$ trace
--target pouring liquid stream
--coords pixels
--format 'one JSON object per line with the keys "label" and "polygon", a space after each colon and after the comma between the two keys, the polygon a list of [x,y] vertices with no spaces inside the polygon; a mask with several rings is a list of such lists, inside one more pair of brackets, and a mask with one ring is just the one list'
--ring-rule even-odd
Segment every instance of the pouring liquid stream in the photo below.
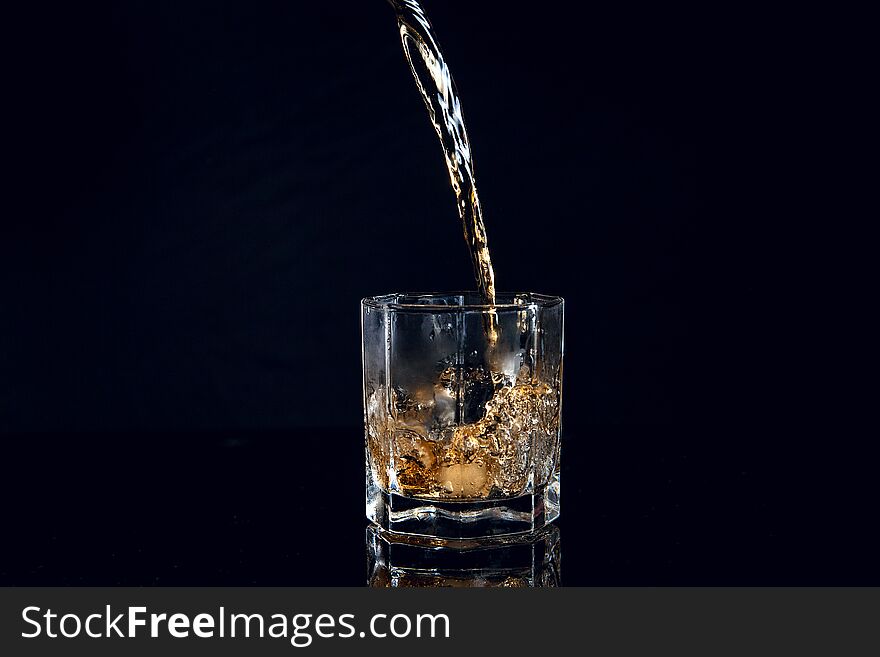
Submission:
{"label": "pouring liquid stream", "polygon": [[[495,304],[495,287],[494,272],[488,247],[486,231],[475,181],[473,156],[465,125],[459,96],[449,68],[444,59],[427,16],[417,0],[388,0],[396,12],[403,50],[428,111],[429,116],[441,143],[451,184],[456,197],[456,202],[478,289],[484,304],[492,308]],[[490,347],[497,341],[498,329],[496,313],[490,310],[485,316],[484,324]]]}

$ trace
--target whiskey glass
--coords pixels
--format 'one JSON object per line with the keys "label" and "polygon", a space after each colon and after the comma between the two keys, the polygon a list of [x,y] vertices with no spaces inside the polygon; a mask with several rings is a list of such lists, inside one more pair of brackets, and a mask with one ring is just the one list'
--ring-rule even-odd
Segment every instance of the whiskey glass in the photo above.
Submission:
{"label": "whiskey glass", "polygon": [[432,294],[395,293],[361,300],[366,462],[366,510],[368,519],[387,532],[454,539],[509,535],[538,530],[557,518],[560,511],[559,470],[563,348],[563,298],[532,293],[498,294],[494,305],[487,305],[476,291]]}

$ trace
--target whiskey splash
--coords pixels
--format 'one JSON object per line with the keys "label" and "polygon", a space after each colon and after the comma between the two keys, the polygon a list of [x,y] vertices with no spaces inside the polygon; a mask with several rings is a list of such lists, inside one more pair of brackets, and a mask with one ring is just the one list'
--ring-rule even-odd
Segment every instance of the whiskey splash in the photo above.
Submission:
{"label": "whiskey splash", "polygon": [[[484,221],[475,181],[473,156],[456,87],[449,68],[445,61],[425,12],[416,0],[388,0],[396,12],[404,52],[442,146],[451,184],[456,197],[457,205],[479,292],[487,305],[495,306],[495,282]],[[494,318],[490,312],[488,331],[491,337],[495,335]]]}
{"label": "whiskey splash", "polygon": [[480,367],[460,373],[452,369],[442,372],[437,382],[435,398],[452,395],[459,384],[486,386],[490,397],[481,418],[476,422],[438,427],[432,420],[436,410],[433,402],[419,403],[402,391],[390,390],[391,408],[386,410],[383,402],[389,395],[384,388],[379,388],[368,402],[367,446],[372,464],[389,464],[391,468],[376,467],[374,475],[381,486],[406,496],[426,499],[469,500],[516,497],[529,489],[532,473],[538,481],[544,481],[551,473],[558,449],[559,399],[557,391],[546,383],[530,381],[526,370],[520,380],[511,381],[502,375],[490,374]]}

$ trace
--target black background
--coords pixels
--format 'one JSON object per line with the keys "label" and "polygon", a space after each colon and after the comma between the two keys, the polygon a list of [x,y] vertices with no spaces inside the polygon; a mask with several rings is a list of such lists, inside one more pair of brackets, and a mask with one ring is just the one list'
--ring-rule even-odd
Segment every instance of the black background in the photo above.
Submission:
{"label": "black background", "polygon": [[[14,538],[5,540],[0,582],[19,584],[349,584],[363,581],[359,298],[397,290],[463,289],[474,286],[441,154],[400,49],[393,13],[383,1],[340,3],[218,2],[40,5],[12,18],[6,157],[14,164],[0,241],[0,425],[6,447],[3,468]],[[746,239],[726,217],[754,182],[742,173],[761,167],[761,157],[728,146],[771,130],[749,121],[759,107],[772,110],[770,75],[751,77],[735,67],[758,68],[752,45],[718,60],[711,44],[735,31],[732,16],[702,14],[687,6],[637,7],[565,3],[525,10],[506,2],[431,2],[427,6],[463,98],[500,290],[553,293],[566,297],[563,582],[569,584],[755,584],[878,583],[871,532],[855,507],[870,496],[870,479],[840,473],[842,425],[825,428],[799,374],[811,367],[795,355],[809,340],[774,324],[792,296],[768,293],[763,263],[773,231],[765,226]],[[734,180],[733,188],[707,198],[709,173]],[[765,204],[755,201],[744,214],[763,223]]]}

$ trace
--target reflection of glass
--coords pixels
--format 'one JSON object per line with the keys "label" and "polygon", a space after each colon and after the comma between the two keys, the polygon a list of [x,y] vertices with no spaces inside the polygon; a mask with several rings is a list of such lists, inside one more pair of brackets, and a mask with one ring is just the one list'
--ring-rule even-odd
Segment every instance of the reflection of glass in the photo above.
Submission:
{"label": "reflection of glass", "polygon": [[382,528],[402,533],[460,539],[535,531],[559,516],[559,463],[563,320],[563,299],[535,294],[498,294],[494,306],[486,306],[476,292],[443,294],[397,294],[365,299],[362,305],[364,387],[367,459],[367,517]]}
{"label": "reflection of glass", "polygon": [[552,525],[536,532],[503,537],[451,541],[403,535],[368,527],[366,537],[368,560],[368,585],[372,587],[508,587],[516,588],[560,586],[560,530]]}

